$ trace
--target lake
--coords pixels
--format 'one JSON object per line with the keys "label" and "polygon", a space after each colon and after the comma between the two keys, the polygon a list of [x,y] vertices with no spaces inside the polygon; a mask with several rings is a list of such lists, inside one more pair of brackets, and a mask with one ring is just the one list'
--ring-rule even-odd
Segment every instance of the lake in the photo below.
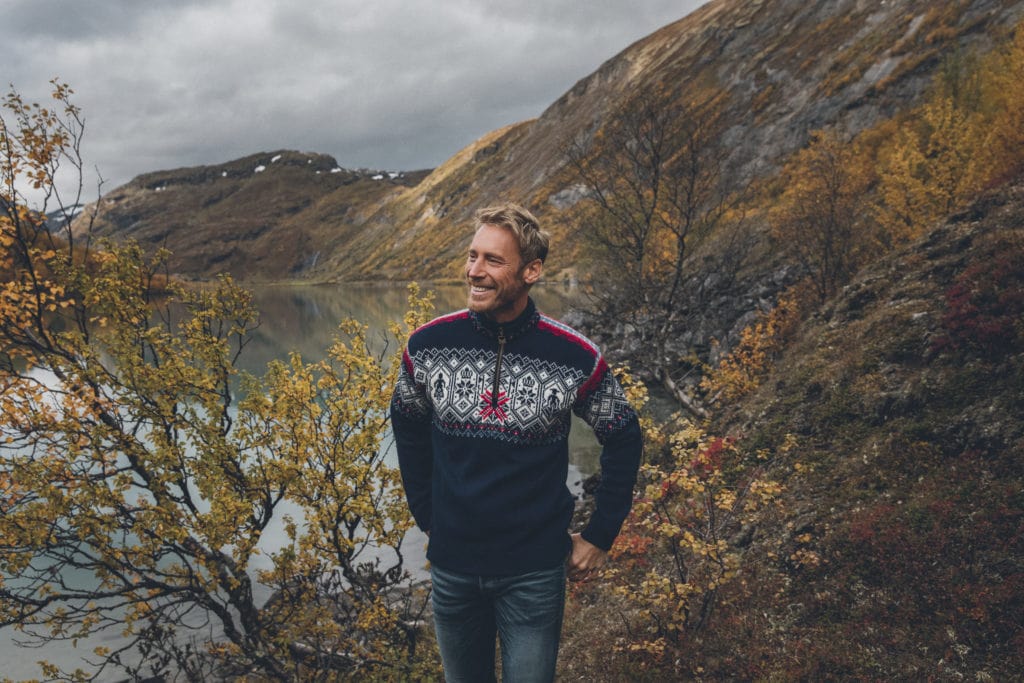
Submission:
{"label": "lake", "polygon": [[[285,360],[290,352],[297,350],[307,362],[323,357],[337,331],[340,320],[351,317],[367,323],[373,335],[382,335],[390,320],[400,320],[407,308],[407,293],[405,287],[370,285],[324,285],[264,287],[253,288],[256,306],[260,313],[260,325],[242,355],[240,366],[255,374],[261,374],[267,363],[275,359]],[[96,645],[116,648],[120,636],[114,632],[79,641],[77,649],[68,642],[53,643],[41,649],[18,648],[10,628],[0,632],[0,678],[23,679],[41,677],[36,660],[45,659],[66,668],[82,666],[81,657],[88,656]],[[584,478],[597,471],[600,448],[588,427],[575,417],[570,439],[570,467],[568,485],[577,494]],[[533,295],[541,311],[555,318],[561,317],[569,308],[575,291],[563,285],[542,285],[534,288]],[[424,575],[426,537],[415,527],[407,536],[403,549],[408,568],[419,577]],[[461,284],[429,287],[435,294],[435,313],[440,314],[465,307],[466,289]],[[259,544],[264,553],[279,547],[285,537],[280,523],[267,529]],[[396,465],[388,438],[388,458]]]}

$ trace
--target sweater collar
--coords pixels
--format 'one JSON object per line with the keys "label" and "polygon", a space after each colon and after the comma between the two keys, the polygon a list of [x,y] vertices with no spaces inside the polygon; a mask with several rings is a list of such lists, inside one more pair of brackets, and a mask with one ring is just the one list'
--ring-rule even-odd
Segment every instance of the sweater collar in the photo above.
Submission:
{"label": "sweater collar", "polygon": [[511,340],[525,334],[535,327],[541,317],[532,299],[529,298],[525,309],[518,317],[511,321],[500,323],[480,314],[470,310],[469,314],[476,330],[490,337],[497,338],[499,328],[504,332],[505,340]]}

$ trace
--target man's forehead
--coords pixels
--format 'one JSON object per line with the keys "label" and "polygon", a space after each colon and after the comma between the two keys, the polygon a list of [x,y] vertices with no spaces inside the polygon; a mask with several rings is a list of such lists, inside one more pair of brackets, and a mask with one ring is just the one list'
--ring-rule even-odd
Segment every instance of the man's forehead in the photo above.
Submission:
{"label": "man's forehead", "polygon": [[477,228],[472,241],[472,247],[491,246],[492,248],[505,249],[511,249],[518,254],[518,243],[515,236],[511,230],[503,226],[492,224],[481,224]]}

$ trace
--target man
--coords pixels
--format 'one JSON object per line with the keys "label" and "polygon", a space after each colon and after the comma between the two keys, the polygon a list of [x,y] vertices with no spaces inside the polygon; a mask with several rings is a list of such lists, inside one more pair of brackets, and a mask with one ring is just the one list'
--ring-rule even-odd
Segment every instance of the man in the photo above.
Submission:
{"label": "man", "polygon": [[[467,257],[468,309],[437,318],[411,334],[391,406],[392,423],[407,500],[417,525],[429,535],[434,621],[447,681],[494,681],[495,634],[501,643],[503,681],[548,681],[553,680],[563,613],[566,574],[581,578],[602,565],[629,509],[642,447],[638,419],[597,348],[576,331],[539,313],[528,293],[541,277],[549,240],[529,211],[511,203],[476,212],[476,231]],[[566,485],[571,411],[585,419],[602,443],[601,482],[596,494],[596,509],[581,534],[567,533],[575,505]]]}

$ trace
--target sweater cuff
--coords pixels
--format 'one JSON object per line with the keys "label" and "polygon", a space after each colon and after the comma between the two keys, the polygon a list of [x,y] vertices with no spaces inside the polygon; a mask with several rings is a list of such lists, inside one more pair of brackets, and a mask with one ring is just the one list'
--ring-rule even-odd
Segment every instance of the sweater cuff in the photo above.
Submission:
{"label": "sweater cuff", "polygon": [[588,542],[606,552],[610,550],[613,543],[618,533],[618,529],[612,530],[599,528],[599,526],[593,518],[581,533],[581,537]]}

